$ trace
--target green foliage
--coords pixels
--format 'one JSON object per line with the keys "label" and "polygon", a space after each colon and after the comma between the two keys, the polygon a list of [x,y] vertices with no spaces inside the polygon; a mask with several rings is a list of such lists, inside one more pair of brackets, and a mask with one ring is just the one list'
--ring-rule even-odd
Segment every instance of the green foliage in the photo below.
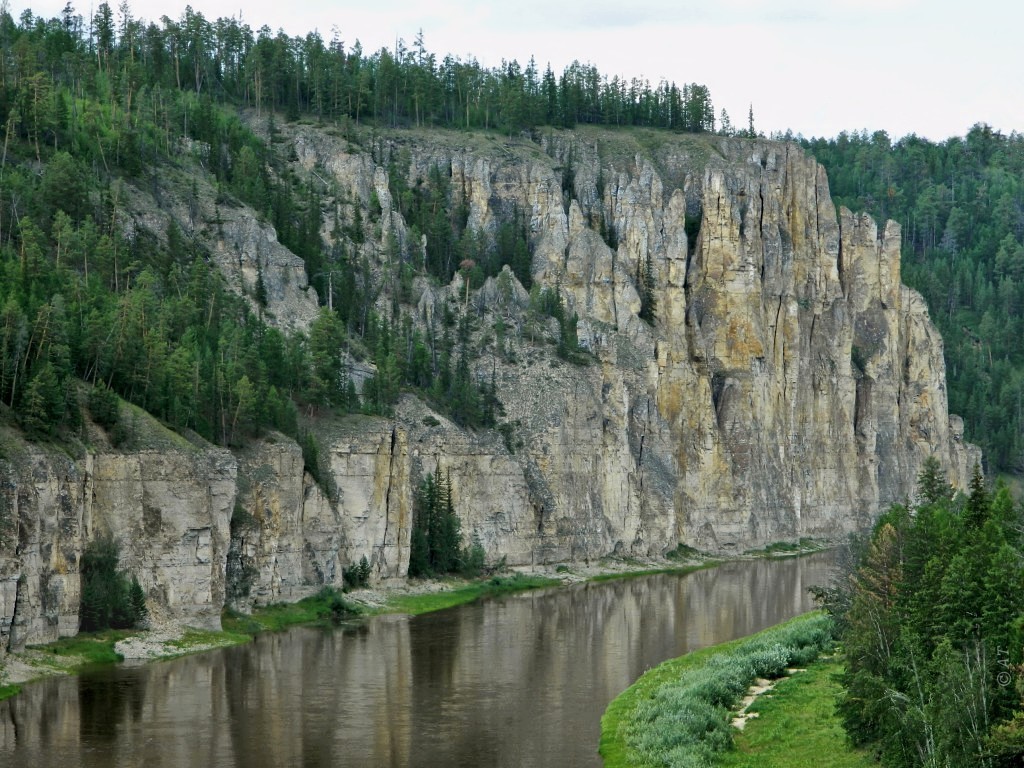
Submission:
{"label": "green foliage", "polygon": [[128,592],[129,614],[134,620],[135,625],[143,624],[148,619],[148,609],[146,605],[145,593],[140,584],[137,578],[133,575],[130,583]]}
{"label": "green foliage", "polygon": [[461,527],[459,519],[454,510],[451,493],[450,477],[441,474],[439,465],[433,474],[425,477],[416,491],[413,528],[411,540],[409,575],[414,578],[459,572],[463,567],[464,553],[461,546]]}
{"label": "green foliage", "polygon": [[115,392],[105,387],[94,387],[90,392],[88,398],[88,405],[89,411],[94,421],[106,430],[112,430],[118,423],[120,412],[120,400]]}
{"label": "green foliage", "polygon": [[303,624],[321,624],[327,622],[333,623],[360,615],[362,611],[357,605],[348,602],[336,588],[325,587],[316,594],[294,603],[278,603],[256,609],[250,616],[226,609],[222,617],[222,625],[225,631],[232,633],[254,635],[267,631],[277,631]]}
{"label": "green foliage", "polygon": [[820,613],[799,618],[744,639],[694,653],[665,663],[648,672],[612,702],[602,719],[602,738],[600,750],[607,766],[705,766],[715,764],[718,755],[730,749],[733,737],[729,709],[745,692],[756,677],[779,677],[788,666],[805,666],[832,644],[831,620]]}
{"label": "green foliage", "polygon": [[331,622],[336,624],[346,620],[351,619],[361,614],[360,608],[353,604],[348,602],[338,591],[332,588],[325,588],[316,597],[316,599],[327,603],[327,610],[326,614],[321,613],[321,617],[328,618]]}
{"label": "green foliage", "polygon": [[305,431],[300,434],[298,442],[302,451],[304,467],[304,471],[308,472],[315,482],[321,483],[321,474],[318,443],[314,434],[309,431]]}
{"label": "green foliage", "polygon": [[395,595],[389,598],[387,611],[417,615],[472,602],[477,600],[516,592],[561,585],[559,581],[538,576],[525,576],[520,573],[509,576],[498,576],[438,592],[409,595]]}
{"label": "green foliage", "polygon": [[86,547],[82,555],[81,568],[82,588],[80,614],[80,629],[86,632],[137,627],[146,620],[148,613],[145,603],[145,595],[136,578],[118,570],[119,545],[111,539],[102,538],[91,541]]}
{"label": "green foliage", "polygon": [[[21,686],[16,684],[12,685],[0,685],[0,701],[16,696],[21,690]],[[0,671],[2,671],[2,667],[0,667]]]}
{"label": "green foliage", "polygon": [[590,362],[579,345],[577,333],[578,317],[575,312],[571,316],[567,313],[559,285],[553,289],[534,285],[530,293],[529,313],[536,317],[550,316],[558,322],[558,336],[556,348],[559,357],[580,364]]}
{"label": "green foliage", "polygon": [[1021,569],[1021,514],[1004,486],[990,492],[977,468],[967,498],[954,498],[937,462],[927,460],[921,470],[915,509],[894,508],[879,521],[848,583],[850,587],[829,596],[841,629],[849,667],[842,678],[845,691],[839,708],[846,730],[856,744],[874,744],[889,766],[998,766],[1010,759],[1010,746],[1002,741],[998,759],[988,745],[1012,728],[1024,705],[1011,683],[1018,672],[1024,641],[1020,617],[1024,614],[1024,573]]}
{"label": "green foliage", "polygon": [[724,768],[789,768],[793,766],[827,765],[831,768],[867,768],[878,763],[869,751],[852,749],[835,710],[834,701],[841,691],[837,678],[843,671],[842,661],[833,657],[827,660],[818,659],[805,670],[781,680],[769,694],[763,695],[747,710],[758,716],[747,721],[743,730],[734,734],[735,749],[717,756],[715,765]]}
{"label": "green foliage", "polygon": [[[108,664],[118,662],[123,659],[115,650],[116,643],[132,635],[130,631],[122,629],[108,629],[104,631],[81,633],[73,637],[66,637],[40,647],[48,653],[62,657],[76,659],[78,665]],[[61,668],[66,670],[67,666],[62,663]]]}
{"label": "green foliage", "polygon": [[665,553],[666,559],[673,560],[681,560],[702,559],[703,555],[700,551],[693,547],[680,542],[675,548]]}
{"label": "green foliage", "polygon": [[460,572],[464,577],[471,578],[477,578],[483,571],[486,564],[486,552],[477,535],[474,534],[470,545],[465,548],[462,552],[460,560]]}
{"label": "green foliage", "polygon": [[371,565],[364,554],[358,563],[343,569],[343,581],[347,589],[354,589],[369,587],[371,572]]}

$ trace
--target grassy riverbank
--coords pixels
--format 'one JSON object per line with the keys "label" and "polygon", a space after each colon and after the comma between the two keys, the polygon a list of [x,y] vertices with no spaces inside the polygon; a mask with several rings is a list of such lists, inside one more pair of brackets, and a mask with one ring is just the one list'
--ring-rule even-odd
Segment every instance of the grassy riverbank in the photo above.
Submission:
{"label": "grassy riverbank", "polygon": [[668,765],[689,766],[712,765],[734,745],[730,710],[757,677],[778,678],[788,666],[805,666],[831,644],[831,620],[819,612],[799,617],[746,638],[700,650],[666,662],[650,670],[611,703],[603,716],[600,750],[606,768],[639,768]]}
{"label": "grassy riverbank", "polygon": [[222,613],[222,626],[224,631],[243,636],[250,636],[268,631],[279,631],[293,626],[318,624],[358,617],[364,612],[358,605],[351,601],[340,591],[332,588],[325,588],[316,594],[293,603],[278,603],[257,608],[250,615],[227,609]]}
{"label": "grassy riverbank", "polygon": [[[63,638],[53,643],[29,647],[25,652],[8,656],[5,663],[0,669],[0,681],[7,683],[0,685],[0,701],[20,693],[21,687],[18,683],[45,676],[74,673],[86,666],[119,662],[122,658],[113,650],[116,642],[131,636],[133,632],[122,630],[109,630],[104,632],[83,633],[71,638]],[[6,682],[13,672],[16,680],[12,683]]]}
{"label": "grassy riverbank", "polygon": [[252,635],[265,631],[278,631],[289,627],[343,620],[384,613],[396,613],[417,615],[469,603],[483,598],[546,587],[561,586],[561,580],[516,574],[507,576],[496,576],[474,581],[425,582],[430,588],[424,591],[396,592],[388,594],[382,604],[368,605],[360,601],[361,593],[357,592],[354,597],[327,588],[316,595],[294,603],[280,603],[255,609],[251,614],[242,614],[232,611],[225,611],[222,621],[225,630]]}
{"label": "grassy riverbank", "polygon": [[832,768],[868,768],[877,764],[870,752],[851,748],[835,709],[835,701],[842,688],[835,678],[843,669],[841,658],[821,658],[802,671],[780,680],[770,694],[759,698],[748,710],[759,715],[747,721],[745,728],[735,734],[733,750],[721,754],[716,764],[720,768],[796,768],[802,766],[818,766]]}
{"label": "grassy riverbank", "polygon": [[544,577],[517,574],[509,576],[495,576],[484,580],[471,582],[463,585],[453,585],[450,589],[416,594],[396,594],[389,597],[385,607],[379,612],[417,615],[473,602],[480,599],[499,596],[510,593],[564,585],[561,580]]}

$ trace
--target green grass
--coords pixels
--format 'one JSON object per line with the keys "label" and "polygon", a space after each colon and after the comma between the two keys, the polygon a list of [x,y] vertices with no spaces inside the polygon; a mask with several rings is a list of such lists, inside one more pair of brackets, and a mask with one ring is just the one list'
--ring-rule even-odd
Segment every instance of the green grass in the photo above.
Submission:
{"label": "green grass", "polygon": [[732,734],[728,708],[738,701],[755,677],[777,677],[789,664],[806,664],[830,643],[830,619],[820,613],[810,613],[751,636],[697,651],[666,662],[645,673],[638,681],[612,701],[602,717],[600,751],[606,768],[639,768],[643,766],[707,766],[716,755],[731,748]]}
{"label": "green grass", "polygon": [[758,717],[748,720],[744,730],[735,734],[735,751],[722,753],[716,765],[724,768],[866,768],[877,764],[868,751],[852,749],[835,711],[835,701],[842,688],[835,678],[842,670],[842,661],[833,657],[815,662],[804,671],[779,681],[772,692],[759,698],[749,709],[759,713]]}
{"label": "green grass", "polygon": [[179,651],[178,655],[186,655],[196,650],[204,651],[212,648],[243,644],[251,641],[251,634],[237,632],[204,630],[188,628],[181,638],[166,642],[163,646],[169,651],[174,650]]}
{"label": "green grass", "polygon": [[602,717],[599,753],[603,758],[605,768],[630,768],[630,750],[623,736],[623,731],[641,702],[651,697],[660,688],[677,680],[689,670],[700,668],[711,657],[722,652],[732,650],[745,641],[741,639],[698,650],[663,663],[649,670],[632,685],[610,703]]}
{"label": "green grass", "polygon": [[702,563],[694,565],[636,570],[599,574],[587,579],[593,582],[602,582],[616,580],[622,580],[655,575],[669,574],[678,575],[684,575],[694,572],[714,567],[722,563],[717,560],[708,560]]}
{"label": "green grass", "polygon": [[17,695],[21,690],[21,686],[17,685],[7,685],[5,686],[0,686],[0,701]]}
{"label": "green grass", "polygon": [[123,659],[114,649],[114,643],[138,633],[132,630],[106,630],[101,632],[81,633],[73,637],[62,638],[55,642],[40,646],[33,646],[34,649],[49,654],[74,660],[71,669],[92,664],[106,664],[119,662]]}
{"label": "green grass", "polygon": [[561,586],[562,581],[536,576],[526,576],[517,574],[512,576],[496,576],[486,580],[454,587],[445,591],[412,595],[397,595],[390,597],[384,612],[417,615],[469,603],[479,599],[539,588]]}
{"label": "green grass", "polygon": [[222,615],[222,626],[225,632],[240,635],[252,635],[267,631],[278,631],[297,625],[323,624],[346,618],[354,618],[363,611],[346,601],[339,590],[327,587],[314,595],[294,603],[279,603],[256,609],[250,616],[227,610]]}

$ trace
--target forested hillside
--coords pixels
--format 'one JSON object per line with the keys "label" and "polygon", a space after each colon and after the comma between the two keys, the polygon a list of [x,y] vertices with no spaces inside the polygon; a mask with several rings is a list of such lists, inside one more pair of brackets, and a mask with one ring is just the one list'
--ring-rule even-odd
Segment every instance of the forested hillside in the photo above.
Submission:
{"label": "forested hillside", "polygon": [[[620,79],[575,62],[560,74],[512,61],[496,68],[428,51],[422,38],[372,53],[314,33],[295,38],[228,19],[208,20],[190,8],[178,20],[143,21],[103,3],[88,20],[69,4],[58,19],[0,14],[0,110],[3,138],[0,184],[0,243],[3,274],[0,402],[16,407],[29,433],[75,423],[70,377],[104,385],[162,418],[225,444],[267,424],[295,433],[294,405],[385,412],[403,386],[418,388],[445,404],[455,395],[457,420],[468,425],[495,424],[496,393],[459,372],[467,335],[451,317],[443,338],[426,338],[401,318],[399,307],[416,272],[446,283],[459,269],[476,286],[507,264],[528,288],[530,249],[521,222],[506,223],[495,239],[471,232],[441,173],[410,189],[400,173],[389,174],[394,202],[415,234],[428,234],[426,259],[382,275],[355,255],[375,222],[335,216],[333,248],[320,235],[328,186],[290,172],[287,153],[275,140],[275,122],[312,118],[356,141],[373,141],[373,129],[430,126],[520,133],[538,127],[585,123],[735,133],[724,111],[718,125],[707,87]],[[992,469],[1016,472],[1024,463],[1024,355],[1019,344],[1024,306],[1024,152],[1021,139],[978,126],[965,137],[937,144],[909,136],[893,144],[883,132],[804,142],[827,169],[837,202],[904,225],[903,279],[923,293],[946,341],[951,410],[964,415],[969,439],[981,443]],[[274,330],[220,284],[195,239],[173,226],[158,234],[124,227],[122,208],[127,183],[162,199],[164,169],[209,175],[221,207],[245,202],[273,224],[282,243],[302,258],[321,302],[330,306],[304,340]],[[352,336],[348,349],[374,360],[379,370],[362,403],[345,380],[337,351]],[[210,148],[196,168],[182,154],[182,140]],[[562,315],[559,297],[536,297],[538,313]],[[382,294],[394,302],[386,322],[377,310]],[[570,347],[572,318],[560,317]],[[381,155],[377,161],[395,167],[400,158]],[[572,167],[566,167],[564,185],[572,189]]]}
{"label": "forested hillside", "polygon": [[[401,173],[390,173],[392,198],[415,233],[429,234],[429,248],[419,268],[399,258],[385,275],[357,254],[374,225],[355,208],[347,220],[335,216],[331,249],[320,235],[328,186],[289,171],[287,152],[277,145],[275,121],[311,117],[340,129],[352,142],[364,141],[374,127],[444,126],[517,132],[533,126],[595,122],[705,131],[715,127],[710,95],[703,86],[608,79],[591,66],[573,64],[559,76],[511,61],[493,71],[449,56],[439,63],[418,37],[413,46],[367,54],[313,33],[299,39],[186,10],[183,18],[152,23],[134,18],[128,5],[99,5],[92,19],[84,19],[69,3],[59,19],[0,13],[0,112],[3,132],[0,171],[0,403],[12,409],[25,432],[37,438],[76,428],[81,420],[76,379],[93,385],[87,400],[91,415],[117,438],[114,392],[168,422],[222,444],[232,444],[268,425],[297,435],[296,409],[387,412],[403,386],[416,388],[464,426],[494,426],[499,405],[491,382],[470,380],[467,321],[446,316],[443,331],[425,339],[400,309],[415,271],[447,284],[457,270],[476,286],[508,264],[528,287],[530,256],[521,224],[505,224],[491,240],[466,229],[466,212],[454,206],[444,175],[434,173],[428,183],[409,190]],[[215,187],[217,211],[247,203],[273,225],[281,242],[301,258],[325,308],[307,335],[289,335],[265,323],[262,281],[248,303],[227,289],[200,241],[171,221],[160,233],[136,227],[124,212],[133,187],[167,210],[174,205],[171,180],[200,176]],[[362,402],[346,376],[341,349],[374,361],[378,374],[364,386]],[[569,356],[576,343],[558,294],[535,295],[536,312],[557,318],[566,340],[559,349]],[[185,195],[193,219],[202,193],[194,182]],[[259,139],[239,111],[266,129]],[[391,312],[379,312],[382,296],[391,299]],[[394,168],[396,157],[377,157]]]}
{"label": "forested hillside", "polygon": [[991,470],[1018,473],[1024,470],[1024,305],[1024,135],[1006,136],[978,124],[965,137],[935,143],[909,135],[893,144],[884,133],[844,134],[833,140],[816,139],[804,144],[827,169],[835,201],[854,210],[867,210],[880,221],[890,218],[902,224],[903,240],[902,279],[923,294],[945,341],[950,410],[964,416],[968,438],[981,445]]}

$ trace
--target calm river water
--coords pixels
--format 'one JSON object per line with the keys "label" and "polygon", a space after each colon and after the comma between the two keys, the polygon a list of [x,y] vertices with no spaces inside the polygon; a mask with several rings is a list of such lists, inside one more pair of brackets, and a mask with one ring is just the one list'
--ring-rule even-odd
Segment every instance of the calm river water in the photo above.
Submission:
{"label": "calm river water", "polygon": [[812,608],[807,587],[827,582],[834,555],[822,553],[798,559],[733,562],[685,576],[662,575],[520,594],[412,618],[381,615],[356,627],[332,630],[300,629],[258,637],[253,644],[156,664],[108,667],[76,677],[36,682],[0,706],[0,766],[44,768],[105,767],[312,767],[598,766],[599,720],[609,701],[652,665],[685,652],[754,632]]}

